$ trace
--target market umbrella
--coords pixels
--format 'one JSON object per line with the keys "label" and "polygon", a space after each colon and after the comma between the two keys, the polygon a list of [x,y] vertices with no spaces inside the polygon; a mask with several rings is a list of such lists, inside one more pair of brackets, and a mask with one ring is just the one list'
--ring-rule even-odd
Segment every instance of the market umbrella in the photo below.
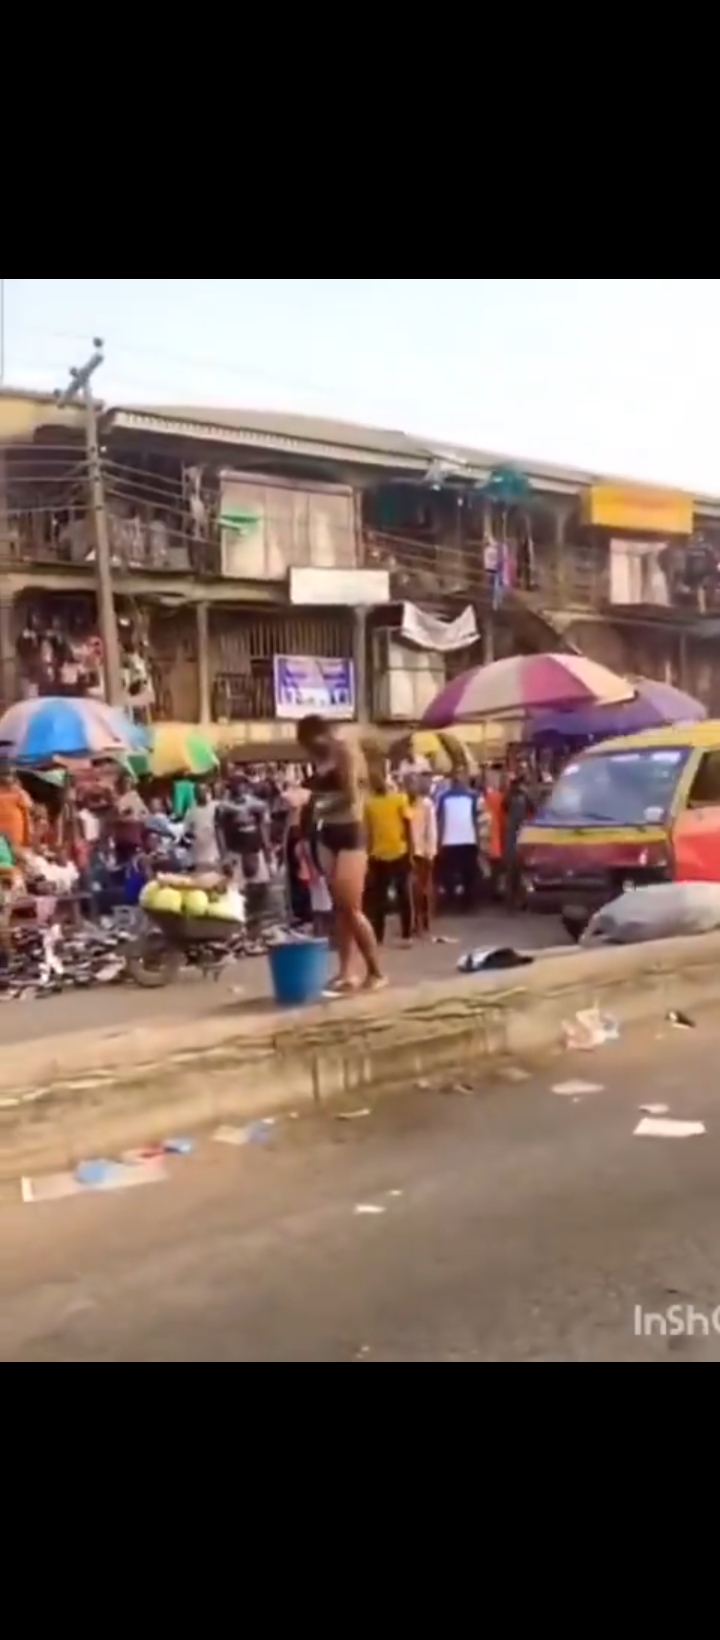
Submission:
{"label": "market umbrella", "polygon": [[40,697],[15,703],[0,717],[0,751],[20,762],[39,764],[78,758],[99,758],[141,749],[147,744],[147,731],[135,724],[123,711],[91,698],[79,697]]}
{"label": "market umbrella", "polygon": [[524,738],[537,745],[544,742],[597,739],[638,732],[668,724],[703,721],[707,716],[706,708],[693,697],[664,682],[639,677],[633,680],[636,692],[634,699],[616,704],[579,706],[570,711],[561,711],[533,713],[527,719]]}
{"label": "market umbrella", "polygon": [[614,703],[634,698],[634,689],[628,681],[588,658],[579,655],[546,653],[537,655],[508,657],[465,672],[444,686],[425,713],[422,722],[425,727],[437,729],[472,721],[477,718],[519,716],[543,709],[567,710],[582,704]]}
{"label": "market umbrella", "polygon": [[429,730],[417,730],[405,734],[391,744],[388,755],[393,764],[406,759],[430,759],[441,770],[446,771],[457,765],[466,765],[473,761],[468,749],[458,737]]}
{"label": "market umbrella", "polygon": [[161,779],[183,773],[197,778],[213,773],[219,766],[218,759],[208,738],[198,729],[177,723],[154,725],[150,732],[150,745],[146,751],[132,756],[130,760],[133,771],[138,777],[145,776]]}

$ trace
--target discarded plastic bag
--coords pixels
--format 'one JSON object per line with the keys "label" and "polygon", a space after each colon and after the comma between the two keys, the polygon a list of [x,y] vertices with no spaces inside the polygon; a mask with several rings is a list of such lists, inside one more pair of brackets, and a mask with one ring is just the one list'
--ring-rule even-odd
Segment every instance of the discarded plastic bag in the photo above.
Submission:
{"label": "discarded plastic bag", "polygon": [[618,1040],[620,1035],[619,1023],[611,1016],[602,1014],[598,1007],[578,1011],[571,1022],[564,1021],[562,1027],[563,1042],[566,1048],[584,1051],[589,1051]]}

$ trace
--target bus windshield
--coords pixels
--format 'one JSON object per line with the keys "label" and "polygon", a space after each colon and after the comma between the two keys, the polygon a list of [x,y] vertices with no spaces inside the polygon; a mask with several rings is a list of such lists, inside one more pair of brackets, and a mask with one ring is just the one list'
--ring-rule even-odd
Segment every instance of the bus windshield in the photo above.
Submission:
{"label": "bus windshield", "polygon": [[536,817],[536,824],[552,826],[608,825],[612,826],[661,824],[667,817],[679,779],[690,752],[690,747],[611,752],[583,757],[566,766]]}

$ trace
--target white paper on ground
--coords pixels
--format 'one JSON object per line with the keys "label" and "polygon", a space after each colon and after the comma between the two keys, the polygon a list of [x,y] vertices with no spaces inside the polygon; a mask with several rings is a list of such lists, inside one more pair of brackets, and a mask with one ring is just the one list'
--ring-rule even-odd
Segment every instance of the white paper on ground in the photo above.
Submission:
{"label": "white paper on ground", "polygon": [[354,1211],[356,1216],[380,1216],[386,1213],[386,1209],[383,1205],[362,1203],[356,1205]]}
{"label": "white paper on ground", "polygon": [[243,1147],[249,1143],[247,1128],[239,1128],[225,1125],[218,1128],[212,1135],[213,1142],[236,1147]]}
{"label": "white paper on ground", "polygon": [[68,1172],[32,1178],[24,1176],[21,1181],[22,1200],[27,1204],[55,1201],[83,1195],[97,1195],[162,1182],[167,1178],[167,1170],[163,1161],[159,1159],[139,1166],[118,1164],[103,1182],[96,1185],[81,1184],[72,1172]]}
{"label": "white paper on ground", "polygon": [[659,1103],[657,1104],[644,1104],[639,1107],[641,1113],[651,1117],[660,1117],[668,1115],[670,1106]]}
{"label": "white paper on ground", "polygon": [[644,1117],[634,1131],[634,1136],[640,1136],[664,1138],[686,1138],[705,1134],[706,1130],[705,1123],[698,1121],[685,1121],[666,1118]]}
{"label": "white paper on ground", "polygon": [[586,1095],[596,1094],[603,1091],[603,1086],[578,1079],[564,1082],[553,1086],[552,1091],[556,1096],[577,1098]]}

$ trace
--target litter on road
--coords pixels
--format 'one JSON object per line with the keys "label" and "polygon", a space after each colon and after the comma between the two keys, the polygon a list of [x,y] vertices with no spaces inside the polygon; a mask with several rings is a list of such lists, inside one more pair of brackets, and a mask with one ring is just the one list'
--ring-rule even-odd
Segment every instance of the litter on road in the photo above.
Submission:
{"label": "litter on road", "polygon": [[56,1201],[86,1194],[100,1194],[163,1182],[168,1178],[164,1162],[160,1160],[141,1166],[136,1166],[119,1163],[106,1163],[103,1171],[98,1163],[92,1168],[42,1176],[35,1178],[25,1176],[21,1180],[21,1194],[24,1204],[34,1204]]}
{"label": "litter on road", "polygon": [[241,1128],[225,1125],[218,1128],[212,1135],[213,1142],[239,1148],[249,1145],[261,1145],[268,1142],[276,1126],[275,1118],[265,1118]]}
{"label": "litter on road", "polygon": [[597,1007],[578,1011],[573,1020],[563,1022],[562,1029],[563,1040],[566,1048],[584,1051],[589,1051],[612,1042],[618,1041],[620,1036],[619,1024],[613,1017],[604,1015]]}
{"label": "litter on road", "polygon": [[644,1104],[639,1107],[642,1114],[653,1117],[660,1117],[668,1115],[670,1106],[661,1103],[655,1104],[650,1104]]}
{"label": "litter on road", "polygon": [[336,1113],[336,1120],[343,1122],[351,1122],[370,1117],[371,1111],[369,1107],[365,1107],[353,1111]]}
{"label": "litter on road", "polygon": [[355,1216],[363,1216],[372,1217],[381,1216],[385,1214],[387,1210],[384,1206],[377,1204],[360,1203],[356,1205],[354,1210]]}
{"label": "litter on road", "polygon": [[668,1022],[676,1028],[683,1029],[692,1029],[696,1028],[696,1023],[690,1016],[679,1010],[670,1010],[666,1016]]}
{"label": "litter on road", "polygon": [[667,1118],[644,1117],[634,1131],[634,1136],[664,1138],[687,1138],[706,1134],[706,1128],[704,1123],[700,1121],[686,1121]]}
{"label": "litter on road", "polygon": [[552,1091],[556,1096],[574,1098],[601,1093],[603,1089],[602,1084],[596,1084],[578,1079],[572,1080],[553,1085]]}

